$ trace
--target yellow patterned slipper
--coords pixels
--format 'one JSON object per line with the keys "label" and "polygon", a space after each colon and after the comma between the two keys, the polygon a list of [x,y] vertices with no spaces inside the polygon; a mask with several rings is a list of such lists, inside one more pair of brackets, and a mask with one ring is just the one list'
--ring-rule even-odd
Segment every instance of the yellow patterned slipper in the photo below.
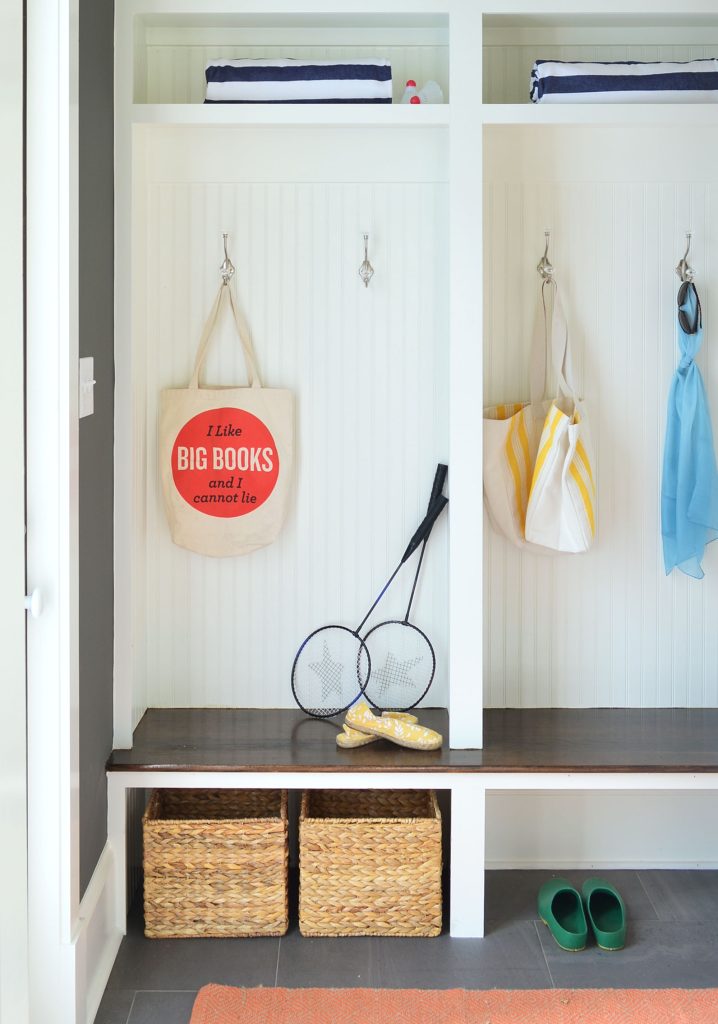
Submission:
{"label": "yellow patterned slipper", "polygon": [[376,716],[365,701],[360,701],[349,710],[346,716],[346,722],[349,727],[362,733],[389,740],[401,746],[422,750],[435,750],[441,747],[443,740],[441,734],[422,726],[385,717]]}
{"label": "yellow patterned slipper", "polygon": [[[344,749],[351,749],[367,745],[375,742],[380,737],[357,731],[344,723],[343,731],[337,735],[336,742],[338,746]],[[416,716],[409,713],[400,712],[384,711],[382,717],[390,718],[406,722],[410,724],[415,724],[419,721]]]}
{"label": "yellow patterned slipper", "polygon": [[364,746],[372,743],[376,741],[376,737],[367,734],[361,733],[345,725],[343,725],[343,732],[338,733],[336,739],[336,745],[344,749],[352,749]]}

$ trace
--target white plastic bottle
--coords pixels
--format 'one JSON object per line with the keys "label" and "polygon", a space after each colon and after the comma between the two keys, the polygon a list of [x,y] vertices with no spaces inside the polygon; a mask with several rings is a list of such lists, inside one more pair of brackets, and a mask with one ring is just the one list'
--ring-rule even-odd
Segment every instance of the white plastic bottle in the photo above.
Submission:
{"label": "white plastic bottle", "polygon": [[410,78],[406,83],[405,90],[401,100],[401,104],[409,104],[418,93],[416,81]]}
{"label": "white plastic bottle", "polygon": [[443,92],[439,84],[433,80],[428,80],[417,93],[419,100],[422,104],[440,104],[444,102],[444,97]]}

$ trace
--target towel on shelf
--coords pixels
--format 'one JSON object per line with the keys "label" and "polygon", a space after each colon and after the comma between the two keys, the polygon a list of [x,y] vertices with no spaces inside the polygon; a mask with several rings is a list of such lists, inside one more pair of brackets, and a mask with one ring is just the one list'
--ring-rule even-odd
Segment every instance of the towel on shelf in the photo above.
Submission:
{"label": "towel on shelf", "polygon": [[718,102],[718,59],[706,58],[683,62],[577,62],[538,60],[534,63],[531,75],[530,97],[533,102],[567,103],[576,102],[627,103],[699,103]]}
{"label": "towel on shelf", "polygon": [[702,344],[702,318],[700,302],[694,284],[686,283],[681,286],[678,297],[678,336],[681,358],[670,389],[661,492],[661,521],[666,575],[676,567],[687,575],[700,579],[705,575],[701,565],[706,545],[718,536],[718,481],[710,415],[701,373],[694,360]]}
{"label": "towel on shelf", "polygon": [[208,62],[205,73],[207,86],[205,103],[392,103],[392,75],[390,62],[380,58],[320,61],[285,58],[270,59],[219,59]]}

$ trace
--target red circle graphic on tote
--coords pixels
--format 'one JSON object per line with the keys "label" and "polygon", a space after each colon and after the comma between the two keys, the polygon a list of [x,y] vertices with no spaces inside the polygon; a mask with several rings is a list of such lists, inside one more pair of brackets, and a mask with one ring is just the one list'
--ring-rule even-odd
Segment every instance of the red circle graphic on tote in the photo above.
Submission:
{"label": "red circle graphic on tote", "polygon": [[182,427],[174,443],[172,454],[172,472],[175,485],[182,498],[197,511],[213,517],[232,518],[254,512],[269,498],[278,480],[279,460],[274,439],[265,424],[253,414],[236,408],[220,408],[203,412],[195,416]]}

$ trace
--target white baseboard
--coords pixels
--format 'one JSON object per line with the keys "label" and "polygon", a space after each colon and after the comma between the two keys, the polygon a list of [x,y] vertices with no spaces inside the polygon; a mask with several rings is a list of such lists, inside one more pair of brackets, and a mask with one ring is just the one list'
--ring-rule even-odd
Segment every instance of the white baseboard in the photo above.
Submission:
{"label": "white baseboard", "polygon": [[104,848],[81,903],[75,943],[76,961],[77,1024],[93,1024],[123,936],[116,924],[118,916],[114,903],[116,890],[114,874],[116,867],[111,847],[108,842]]}
{"label": "white baseboard", "polygon": [[718,870],[718,861],[701,862],[689,861],[659,861],[655,862],[617,861],[595,861],[559,860],[553,859],[549,862],[534,860],[487,860],[486,864],[487,870],[538,870],[550,873],[569,871],[602,870]]}

